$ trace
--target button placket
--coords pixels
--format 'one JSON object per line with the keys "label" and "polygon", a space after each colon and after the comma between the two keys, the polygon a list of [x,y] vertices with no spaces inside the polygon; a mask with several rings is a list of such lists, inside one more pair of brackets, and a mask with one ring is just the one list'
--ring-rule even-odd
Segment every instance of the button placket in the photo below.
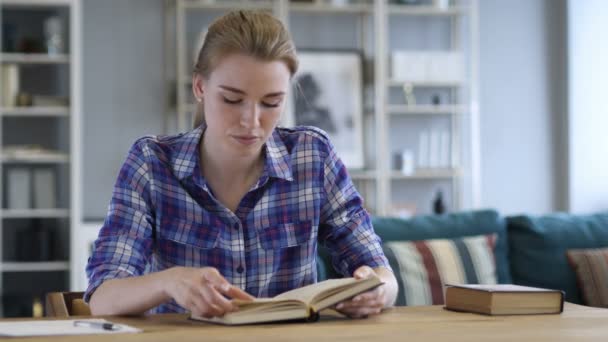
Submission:
{"label": "button placket", "polygon": [[237,255],[233,265],[234,279],[234,284],[242,288],[244,288],[246,281],[244,264],[245,260],[245,245],[244,241],[245,237],[245,233],[243,229],[243,225],[241,221],[237,219],[232,225],[234,238],[233,241],[233,249]]}

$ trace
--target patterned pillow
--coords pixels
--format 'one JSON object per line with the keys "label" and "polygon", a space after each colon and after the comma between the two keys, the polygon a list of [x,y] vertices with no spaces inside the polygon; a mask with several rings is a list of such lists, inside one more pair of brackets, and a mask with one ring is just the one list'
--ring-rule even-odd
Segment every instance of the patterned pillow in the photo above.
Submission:
{"label": "patterned pillow", "polygon": [[566,251],[567,259],[577,275],[578,285],[584,301],[586,305],[596,307],[603,307],[608,308],[608,248],[603,248],[599,249],[574,249]]}
{"label": "patterned pillow", "polygon": [[495,256],[494,251],[497,235],[492,234],[450,239],[441,239],[414,241],[404,241],[388,242],[383,245],[384,252],[390,263],[396,276],[399,287],[399,292],[396,305],[437,305],[444,304],[444,284],[448,283],[457,284],[497,284]]}

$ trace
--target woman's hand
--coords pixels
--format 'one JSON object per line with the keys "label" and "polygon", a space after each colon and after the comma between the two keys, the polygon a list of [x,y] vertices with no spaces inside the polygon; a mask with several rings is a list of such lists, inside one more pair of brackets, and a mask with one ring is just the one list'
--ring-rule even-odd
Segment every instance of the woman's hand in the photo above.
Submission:
{"label": "woman's hand", "polygon": [[181,306],[190,311],[192,314],[209,318],[217,316],[222,316],[226,313],[235,311],[239,308],[230,300],[226,296],[232,299],[251,300],[255,298],[242,290],[232,285],[221,275],[217,269],[210,267],[199,268],[175,267],[168,270],[165,292]]}
{"label": "woman's hand", "polygon": [[389,270],[379,269],[375,270],[368,266],[360,266],[352,275],[357,279],[363,279],[372,276],[377,276],[385,283],[370,291],[362,293],[349,300],[340,303],[336,306],[336,310],[352,318],[363,318],[380,313],[384,307],[393,305],[396,296],[397,286],[394,276]]}

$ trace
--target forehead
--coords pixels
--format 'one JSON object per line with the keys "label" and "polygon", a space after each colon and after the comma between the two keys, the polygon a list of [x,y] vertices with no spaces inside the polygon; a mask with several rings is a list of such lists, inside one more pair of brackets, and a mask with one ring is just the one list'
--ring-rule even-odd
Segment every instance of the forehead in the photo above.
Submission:
{"label": "forehead", "polygon": [[209,81],[212,85],[225,85],[241,89],[244,88],[252,88],[276,91],[284,91],[289,85],[290,73],[286,63],[280,60],[269,61],[265,61],[249,56],[238,54],[233,54],[223,57],[210,74]]}

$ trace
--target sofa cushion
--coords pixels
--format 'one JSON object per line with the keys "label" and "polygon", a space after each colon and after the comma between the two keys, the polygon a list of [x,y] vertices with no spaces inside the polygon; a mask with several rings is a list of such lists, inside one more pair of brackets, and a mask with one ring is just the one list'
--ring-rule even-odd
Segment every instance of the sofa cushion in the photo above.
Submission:
{"label": "sofa cushion", "polygon": [[569,262],[576,274],[581,295],[585,305],[596,307],[603,307],[608,308],[608,247],[601,249],[575,249],[567,251],[567,257]]}
{"label": "sofa cushion", "polygon": [[499,283],[512,283],[508,257],[508,250],[505,221],[495,210],[480,210],[474,211],[453,213],[444,215],[433,215],[417,216],[410,219],[379,217],[373,217],[372,221],[375,231],[384,242],[397,241],[409,241],[435,239],[446,239],[480,235],[497,234],[496,246],[494,252],[496,263],[496,272]]}
{"label": "sofa cushion", "polygon": [[576,249],[599,248],[608,246],[608,212],[591,215],[575,215],[559,213],[536,217],[532,216],[520,216],[508,217],[509,255],[511,262],[511,273],[514,283],[529,286],[557,289],[566,291],[566,300],[573,303],[582,304],[581,298],[578,292],[576,276],[573,270],[568,264],[566,253],[567,249]]}
{"label": "sofa cushion", "polygon": [[389,261],[397,279],[399,290],[396,305],[439,305],[444,303],[444,293],[443,288],[446,283],[457,284],[493,284],[497,283],[494,251],[497,234],[450,239],[439,239],[416,241],[398,241],[388,242],[383,245],[384,252]]}

